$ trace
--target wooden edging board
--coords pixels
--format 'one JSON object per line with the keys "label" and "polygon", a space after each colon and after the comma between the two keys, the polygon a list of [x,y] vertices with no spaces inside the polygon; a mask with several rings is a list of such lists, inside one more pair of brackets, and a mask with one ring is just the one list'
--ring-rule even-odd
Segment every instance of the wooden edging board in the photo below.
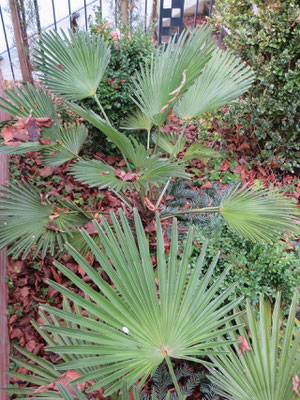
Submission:
{"label": "wooden edging board", "polygon": [[[6,283],[7,267],[7,258],[4,250],[0,252],[0,388],[7,386],[9,379],[5,372],[8,368],[8,363],[9,351],[10,343],[8,334],[7,313],[7,287]],[[0,184],[8,183],[9,179],[8,156],[0,154]],[[0,110],[0,122],[9,119],[9,116]],[[8,400],[8,395],[4,392],[0,390],[0,400]],[[0,69],[0,97],[2,92],[3,86],[3,82],[1,73]]]}

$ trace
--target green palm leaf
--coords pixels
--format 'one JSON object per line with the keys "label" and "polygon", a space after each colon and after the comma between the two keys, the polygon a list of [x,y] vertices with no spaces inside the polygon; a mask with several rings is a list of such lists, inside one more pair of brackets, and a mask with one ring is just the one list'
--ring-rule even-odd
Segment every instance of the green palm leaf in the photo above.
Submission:
{"label": "green palm leaf", "polygon": [[110,50],[107,44],[100,35],[91,35],[87,32],[81,31],[72,32],[70,29],[67,36],[63,30],[59,33],[53,30],[48,33],[44,33],[39,40],[39,48],[36,52],[35,59],[35,64],[40,73],[41,80],[51,91],[62,96],[66,99],[71,100],[78,100],[95,95],[96,92],[110,59]]}
{"label": "green palm leaf", "polygon": [[153,124],[152,123],[148,116],[142,111],[138,109],[133,113],[133,114],[128,116],[123,122],[123,127],[122,125],[121,129],[132,130],[151,130]]}
{"label": "green palm leaf", "polygon": [[9,114],[15,117],[27,118],[32,113],[33,118],[51,118],[53,121],[50,128],[44,127],[42,128],[43,138],[48,138],[56,141],[59,128],[59,124],[56,106],[49,92],[45,91],[41,86],[34,86],[30,84],[26,84],[19,87],[16,86],[12,89],[7,89],[3,91],[4,97],[0,97],[0,108]]}
{"label": "green palm leaf", "polygon": [[54,144],[47,146],[42,147],[41,152],[43,159],[44,165],[53,166],[59,166],[66,162],[71,160],[77,157],[80,151],[82,146],[87,138],[88,134],[88,130],[84,125],[80,124],[71,124],[60,128],[60,131],[58,139]]}
{"label": "green palm leaf", "polygon": [[[187,31],[183,32],[180,36],[172,39],[168,45],[167,49],[161,48],[154,54],[150,63],[142,67],[140,72],[136,73],[136,80],[132,81],[135,93],[135,101],[138,106],[156,126],[162,126],[165,120],[170,108],[173,104],[172,98],[177,98],[179,93],[172,93],[182,86],[184,74],[186,74],[186,79],[181,89],[181,94],[192,84],[199,75],[210,56],[212,41],[207,41],[211,31],[209,27],[204,25],[200,28],[195,30],[191,33]],[[162,110],[165,105],[169,105],[163,112]]]}
{"label": "green palm leaf", "polygon": [[[298,347],[300,342],[300,330],[294,323],[298,294],[294,295],[288,318],[284,339],[281,341],[280,330],[283,326],[280,307],[281,303],[280,293],[278,293],[272,317],[272,324],[269,320],[268,311],[262,294],[260,300],[260,314],[259,321],[256,321],[256,315],[248,300],[247,305],[247,314],[249,322],[249,332],[244,328],[240,328],[238,334],[230,332],[231,339],[244,338],[250,348],[242,354],[237,344],[228,355],[216,355],[210,356],[217,369],[211,369],[212,375],[211,379],[217,386],[217,393],[228,399],[241,400],[296,400],[297,396],[293,389],[293,377],[300,374],[300,360]],[[241,320],[237,318],[235,323],[240,324]],[[282,348],[278,348],[281,342]]]}
{"label": "green palm leaf", "polygon": [[91,278],[98,289],[94,289],[79,278],[60,263],[55,262],[56,267],[60,270],[84,293],[83,297],[55,282],[50,281],[50,285],[72,301],[75,307],[79,306],[86,310],[91,317],[83,316],[75,319],[72,310],[63,313],[59,310],[48,306],[44,307],[51,315],[57,315],[66,321],[75,322],[80,328],[55,326],[48,324],[42,328],[67,339],[85,340],[85,344],[76,346],[70,344],[50,346],[48,350],[63,355],[84,355],[84,358],[59,364],[58,370],[88,367],[97,367],[90,373],[83,374],[81,378],[74,380],[73,384],[90,380],[96,381],[90,390],[107,386],[106,396],[122,388],[124,380],[129,388],[140,379],[140,386],[164,359],[176,358],[203,363],[207,362],[197,357],[218,353],[225,343],[216,339],[221,335],[235,328],[225,328],[224,324],[234,318],[232,315],[224,317],[239,303],[239,299],[224,306],[224,301],[234,289],[234,285],[216,298],[216,293],[226,275],[225,271],[213,285],[208,285],[217,261],[217,255],[205,277],[200,276],[205,252],[205,245],[194,272],[189,273],[189,261],[192,250],[192,231],[188,235],[184,252],[180,260],[178,256],[178,237],[176,220],[173,225],[170,256],[166,258],[162,230],[157,217],[157,277],[159,283],[157,287],[147,238],[139,216],[135,211],[135,233],[132,232],[124,214],[120,211],[120,223],[114,213],[111,214],[113,229],[105,218],[101,218],[101,225],[94,223],[101,241],[101,248],[82,230],[82,234],[96,258],[115,286],[110,286],[88,263],[84,258],[69,245],[67,247],[70,254]]}
{"label": "green palm leaf", "polygon": [[193,159],[207,159],[216,158],[220,157],[220,154],[214,150],[209,147],[204,146],[203,143],[198,142],[194,142],[191,146],[188,147],[186,151],[183,159],[186,161],[189,161]]}
{"label": "green palm leaf", "polygon": [[175,156],[184,149],[184,146],[187,140],[184,136],[182,136],[178,144],[177,143],[178,137],[179,139],[179,134],[175,132],[165,133],[167,132],[160,132],[159,135],[155,134],[153,136],[153,141],[165,152],[170,155],[174,153],[176,145],[177,144],[176,152]]}
{"label": "green palm leaf", "polygon": [[254,241],[265,242],[271,243],[285,230],[295,232],[299,232],[299,208],[287,198],[274,191],[266,189],[267,190],[254,191],[252,187],[246,188],[235,187],[225,196],[221,202],[219,210],[230,227],[239,234]]}
{"label": "green palm leaf", "polygon": [[179,163],[173,163],[166,159],[159,158],[159,156],[153,156],[143,160],[144,167],[137,168],[134,173],[129,173],[124,177],[119,176],[114,168],[100,161],[96,160],[87,161],[82,160],[70,166],[70,174],[74,176],[76,180],[89,185],[91,187],[98,187],[102,189],[106,188],[117,191],[123,190],[124,192],[128,189],[130,191],[134,189],[139,190],[143,187],[148,190],[149,185],[159,186],[167,181],[171,177],[177,177],[185,179],[189,179],[189,176],[185,171],[184,165]]}
{"label": "green palm leaf", "polygon": [[10,246],[8,253],[15,259],[22,255],[23,260],[33,248],[35,258],[41,250],[41,257],[44,258],[48,252],[52,255],[63,249],[64,244],[72,234],[73,229],[84,224],[93,218],[91,217],[72,202],[66,201],[53,205],[49,201],[42,202],[40,193],[32,186],[26,183],[22,184],[15,183],[8,186],[2,186],[2,197],[0,197],[0,249]]}
{"label": "green palm leaf", "polygon": [[212,57],[206,65],[201,75],[181,99],[174,107],[174,112],[179,118],[190,119],[206,112],[212,111],[220,107],[229,103],[248,90],[254,80],[254,74],[251,69],[238,59],[228,52],[223,52],[217,49],[212,53]]}

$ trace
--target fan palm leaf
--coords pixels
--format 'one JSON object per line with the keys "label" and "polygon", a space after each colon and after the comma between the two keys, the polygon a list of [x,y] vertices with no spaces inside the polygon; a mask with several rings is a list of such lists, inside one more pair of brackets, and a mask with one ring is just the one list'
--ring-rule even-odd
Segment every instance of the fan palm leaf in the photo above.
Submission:
{"label": "fan palm leaf", "polygon": [[178,143],[178,145],[177,142],[179,137],[179,134],[175,132],[165,133],[167,132],[160,132],[159,135],[155,134],[153,136],[153,141],[165,152],[170,155],[174,153],[175,150],[176,144],[177,144],[177,148],[176,149],[177,150],[176,154],[182,151],[183,151],[185,144],[187,140],[184,136],[181,137]]}
{"label": "fan palm leaf", "polygon": [[297,206],[291,202],[288,198],[281,195],[275,191],[267,189],[256,191],[251,187],[245,187],[241,188],[237,186],[228,192],[221,202],[219,209],[225,220],[232,229],[239,234],[250,239],[254,242],[265,242],[272,243],[278,236],[278,234],[287,230],[295,233],[299,232],[299,210]]}
{"label": "fan palm leaf", "polygon": [[173,104],[173,99],[177,98],[180,92],[182,93],[193,83],[200,73],[210,57],[212,42],[207,40],[211,32],[209,27],[204,25],[200,28],[194,30],[191,34],[187,31],[183,32],[180,36],[172,39],[168,45],[167,49],[161,48],[152,56],[151,62],[141,67],[141,71],[136,73],[136,78],[133,83],[135,97],[134,99],[139,108],[146,114],[153,124],[161,127],[164,123],[170,108]]}
{"label": "fan palm leaf", "polygon": [[16,117],[27,118],[31,113],[34,118],[50,118],[53,120],[51,126],[42,128],[43,136],[45,138],[56,140],[59,130],[59,124],[56,106],[49,92],[45,91],[41,86],[34,86],[28,83],[19,87],[16,86],[12,89],[7,89],[3,91],[4,97],[0,97],[0,108],[7,113]]}
{"label": "fan palm leaf", "polygon": [[87,138],[88,134],[88,130],[84,125],[80,124],[70,124],[60,128],[59,136],[57,141],[51,145],[42,147],[41,152],[43,160],[44,165],[51,166],[59,166],[66,162],[71,160],[77,157],[80,151],[82,146]]}
{"label": "fan palm leaf", "polygon": [[187,148],[185,154],[183,158],[185,161],[189,161],[195,159],[207,159],[216,158],[220,157],[220,154],[211,148],[203,145],[203,143],[197,142],[193,142],[192,145]]}
{"label": "fan palm leaf", "polygon": [[83,31],[72,32],[72,30],[68,30],[68,36],[63,30],[59,33],[54,30],[42,35],[39,41],[39,48],[36,52],[35,57],[35,64],[40,73],[40,77],[45,86],[55,93],[60,95],[69,100],[78,100],[95,95],[96,92],[110,59],[110,50],[107,44],[100,35],[93,35]]}
{"label": "fan palm leaf", "polygon": [[75,319],[72,311],[61,314],[61,310],[47,306],[43,308],[51,315],[56,315],[67,321],[76,323],[81,329],[49,325],[43,325],[43,329],[62,336],[66,339],[78,339],[86,341],[84,345],[60,345],[50,346],[47,350],[63,355],[85,355],[82,359],[59,364],[57,368],[61,370],[96,366],[95,370],[75,380],[73,384],[92,380],[96,382],[89,391],[106,386],[106,396],[122,388],[123,380],[130,387],[140,379],[140,386],[165,358],[170,363],[170,358],[183,359],[203,363],[207,362],[197,357],[218,353],[221,346],[229,345],[232,341],[225,342],[215,340],[233,328],[226,328],[224,324],[233,319],[234,315],[224,316],[238,304],[239,299],[224,306],[224,301],[234,289],[235,284],[216,298],[216,292],[225,278],[227,272],[223,273],[215,284],[210,285],[210,279],[217,262],[217,255],[205,277],[200,276],[205,252],[205,245],[198,261],[197,266],[190,275],[188,266],[192,248],[192,231],[189,232],[182,258],[178,259],[178,238],[177,225],[175,219],[173,225],[170,256],[166,258],[164,240],[159,220],[157,217],[157,270],[158,288],[153,268],[148,240],[137,212],[134,213],[135,229],[133,234],[124,213],[120,211],[120,223],[114,213],[111,213],[112,228],[103,216],[100,223],[94,223],[101,241],[101,249],[84,230],[82,233],[92,252],[113,283],[113,287],[106,282],[101,277],[76,250],[67,244],[68,252],[91,278],[100,291],[94,289],[79,278],[60,263],[54,262],[57,268],[84,293],[83,297],[51,280],[50,285],[72,301],[75,307],[79,306],[86,310],[90,316]]}
{"label": "fan palm leaf", "polygon": [[152,156],[147,159],[144,159],[144,168],[139,168],[133,173],[128,173],[122,176],[116,172],[114,168],[100,161],[96,160],[87,161],[81,160],[70,166],[70,174],[74,176],[76,180],[89,185],[91,187],[98,187],[101,189],[108,188],[109,190],[122,191],[131,190],[135,189],[139,191],[141,187],[148,189],[149,185],[159,186],[171,177],[177,177],[185,179],[189,179],[189,176],[185,171],[184,165],[179,163],[173,163],[166,159],[159,158],[159,156]]}
{"label": "fan palm leaf", "polygon": [[[259,321],[256,321],[256,313],[251,307],[250,302],[247,300],[247,314],[249,322],[249,332],[244,328],[239,328],[238,333],[230,332],[231,339],[242,339],[245,345],[244,349],[236,344],[227,356],[222,354],[210,356],[217,369],[211,369],[212,375],[211,379],[217,386],[217,393],[228,399],[241,400],[283,400],[295,400],[297,396],[293,389],[293,377],[300,374],[300,359],[299,354],[300,330],[294,323],[298,294],[294,295],[288,318],[284,339],[281,339],[280,330],[283,325],[280,307],[281,302],[280,293],[278,293],[272,316],[272,322],[270,323],[267,308],[262,294],[260,300],[260,314]],[[240,324],[240,318],[236,318],[236,323]],[[282,348],[278,348],[281,342]]]}
{"label": "fan palm leaf", "polygon": [[22,255],[23,260],[33,248],[35,258],[41,250],[41,257],[44,258],[48,252],[52,255],[63,249],[63,244],[67,241],[68,237],[72,237],[72,229],[83,225],[92,218],[72,202],[66,201],[55,206],[47,201],[42,202],[40,193],[32,185],[15,183],[8,186],[2,186],[2,197],[0,197],[0,249],[10,246],[8,253],[15,259]]}
{"label": "fan palm leaf", "polygon": [[152,123],[148,116],[142,111],[138,109],[134,112],[134,113],[128,116],[127,117],[123,122],[123,126],[121,126],[121,129],[132,130],[151,130],[153,124]]}
{"label": "fan palm leaf", "polygon": [[248,90],[254,80],[254,74],[250,68],[243,62],[239,59],[235,57],[229,52],[223,52],[219,49],[215,49],[209,61],[204,68],[200,76],[196,81],[182,97],[180,101],[174,106],[174,112],[179,118],[190,119],[198,116],[206,112],[212,111],[220,107],[229,103]]}

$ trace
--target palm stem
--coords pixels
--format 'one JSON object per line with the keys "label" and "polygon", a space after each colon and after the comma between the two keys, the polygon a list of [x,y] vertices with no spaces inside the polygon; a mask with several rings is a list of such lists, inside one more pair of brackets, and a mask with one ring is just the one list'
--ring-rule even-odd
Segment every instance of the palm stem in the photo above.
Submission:
{"label": "palm stem", "polygon": [[186,120],[183,126],[180,134],[177,140],[173,150],[171,154],[170,155],[170,160],[173,160],[176,156],[178,151],[178,147],[183,136],[186,128],[189,122],[190,121]]}
{"label": "palm stem", "polygon": [[168,218],[180,215],[190,214],[203,213],[212,213],[221,212],[219,205],[214,207],[206,207],[198,209],[184,210],[175,212],[171,214],[167,214],[160,218],[160,220],[168,219]]}
{"label": "palm stem", "polygon": [[178,399],[180,400],[184,400],[184,397],[181,392],[178,384],[177,379],[175,375],[173,367],[169,356],[167,354],[165,357],[166,362],[168,366],[171,377],[175,387],[176,391],[178,395]]}
{"label": "palm stem", "polygon": [[155,207],[157,210],[162,200],[163,196],[164,196],[167,189],[170,183],[171,179],[169,179],[165,185],[155,205]]}
{"label": "palm stem", "polygon": [[161,128],[159,126],[158,128],[158,132],[156,138],[154,150],[154,154],[156,154],[159,140],[161,132]]}
{"label": "palm stem", "polygon": [[105,119],[108,124],[111,125],[111,124],[101,104],[96,94],[96,92],[93,96],[95,100],[101,111],[102,112]]}
{"label": "palm stem", "polygon": [[133,209],[132,205],[130,205],[131,202],[130,201],[127,197],[126,195],[119,193],[114,190],[111,190],[120,200],[124,202],[131,211],[133,211]]}
{"label": "palm stem", "polygon": [[149,150],[150,146],[150,133],[151,129],[148,129],[147,144],[147,150]]}

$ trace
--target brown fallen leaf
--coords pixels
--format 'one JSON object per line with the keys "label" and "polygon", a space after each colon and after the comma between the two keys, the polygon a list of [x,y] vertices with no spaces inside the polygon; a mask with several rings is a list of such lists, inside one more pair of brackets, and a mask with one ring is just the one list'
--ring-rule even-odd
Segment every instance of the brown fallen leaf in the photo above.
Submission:
{"label": "brown fallen leaf", "polygon": [[295,396],[300,397],[300,394],[298,390],[299,381],[299,377],[295,373],[293,377],[292,382],[293,392],[297,395]]}
{"label": "brown fallen leaf", "polygon": [[247,341],[245,337],[241,336],[238,337],[239,342],[238,347],[240,351],[240,353],[241,355],[245,353],[247,350],[251,350]]}
{"label": "brown fallen leaf", "polygon": [[155,212],[154,211],[156,210],[155,205],[148,199],[150,198],[145,197],[144,202],[144,203],[148,210]]}
{"label": "brown fallen leaf", "polygon": [[42,386],[41,386],[32,393],[35,394],[42,393],[45,391],[51,389],[57,390],[56,382],[57,383],[59,383],[66,389],[72,394],[70,395],[76,396],[75,392],[73,388],[70,384],[72,381],[80,377],[80,374],[75,370],[68,370],[53,382],[48,385]]}
{"label": "brown fallen leaf", "polygon": [[243,142],[238,148],[237,150],[240,151],[245,150],[249,150],[250,148],[249,144],[247,142]]}

